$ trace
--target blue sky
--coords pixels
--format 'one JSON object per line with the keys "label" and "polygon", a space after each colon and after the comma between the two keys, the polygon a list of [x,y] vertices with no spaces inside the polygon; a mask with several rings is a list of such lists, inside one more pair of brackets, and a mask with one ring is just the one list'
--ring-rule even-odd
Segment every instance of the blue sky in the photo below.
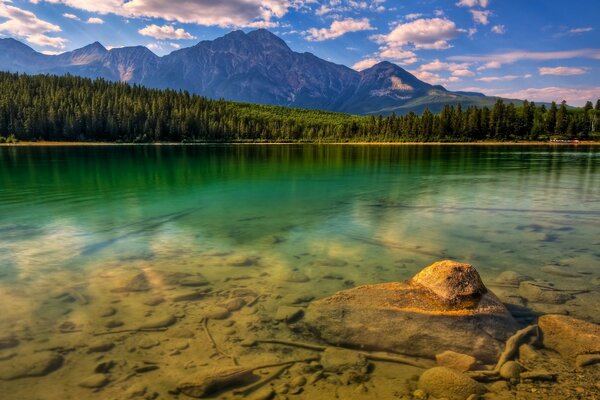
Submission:
{"label": "blue sky", "polygon": [[542,101],[563,100],[575,105],[600,98],[600,31],[597,0],[573,0],[568,2],[555,0],[380,0],[369,1],[349,0],[16,0],[0,0],[0,36],[18,38],[38,50],[51,54],[76,49],[97,40],[109,48],[144,44],[157,54],[164,55],[178,48],[190,46],[201,40],[214,39],[234,29],[252,30],[261,27],[267,28],[287,41],[292,49],[300,52],[309,51],[322,58],[361,70],[381,60],[393,61],[429,83],[441,84],[452,90],[475,90],[488,94]]}

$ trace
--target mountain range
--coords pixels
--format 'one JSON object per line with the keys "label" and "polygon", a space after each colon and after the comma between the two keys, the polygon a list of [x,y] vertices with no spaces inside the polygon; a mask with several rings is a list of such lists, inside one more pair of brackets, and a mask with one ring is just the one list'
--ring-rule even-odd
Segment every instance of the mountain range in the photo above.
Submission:
{"label": "mountain range", "polygon": [[182,90],[212,98],[221,98],[229,100],[335,111],[356,114],[405,114],[412,111],[419,114],[427,108],[438,113],[445,104],[490,106],[498,99],[478,93],[448,91],[444,87],[423,82],[396,64],[384,61],[362,71],[356,71],[348,67],[323,60],[308,52],[300,53],[292,51],[284,41],[267,30],[259,29],[251,32],[234,31],[212,41],[202,41],[191,47],[180,49],[161,57],[142,46],[107,49],[97,42],[76,50],[57,55],[45,55],[12,38],[0,39],[0,70],[33,74],[70,74],[93,78],[100,77],[110,80],[139,84],[149,87]]}

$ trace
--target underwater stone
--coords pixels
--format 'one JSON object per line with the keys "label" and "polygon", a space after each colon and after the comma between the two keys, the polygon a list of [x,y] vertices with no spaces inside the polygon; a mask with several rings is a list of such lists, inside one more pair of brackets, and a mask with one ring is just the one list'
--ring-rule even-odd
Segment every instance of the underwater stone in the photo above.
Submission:
{"label": "underwater stone", "polygon": [[7,361],[0,363],[0,379],[6,380],[10,380],[29,377],[37,377],[44,376],[60,368],[64,361],[62,356],[51,352],[41,352],[28,355],[22,355]]}
{"label": "underwater stone", "polygon": [[464,354],[459,353],[452,351],[446,351],[435,355],[436,362],[438,366],[442,366],[454,369],[463,372],[467,371],[471,369],[476,365],[477,361],[474,357]]}
{"label": "underwater stone", "polygon": [[573,360],[579,355],[595,353],[600,353],[600,325],[594,324],[567,316],[551,314],[542,316],[538,319],[538,326],[541,331],[543,344],[545,347],[556,351],[564,357],[568,359]]}
{"label": "underwater stone", "polygon": [[150,290],[150,284],[146,276],[142,271],[132,278],[124,285],[120,287],[110,290],[113,292],[119,293],[122,292],[141,292]]}
{"label": "underwater stone", "polygon": [[207,319],[221,320],[229,318],[231,314],[230,313],[228,309],[223,307],[217,306],[213,306],[206,308],[203,313],[204,317],[209,318]]}
{"label": "underwater stone", "polygon": [[163,328],[168,327],[176,323],[178,321],[174,315],[164,315],[162,316],[156,316],[151,318],[147,321],[140,325],[139,329],[152,329]]}
{"label": "underwater stone", "polygon": [[0,349],[6,349],[10,348],[15,347],[19,344],[19,340],[14,337],[14,336],[9,335],[7,336],[0,337]]}
{"label": "underwater stone", "polygon": [[499,373],[502,378],[509,380],[518,380],[520,376],[521,370],[521,366],[517,362],[513,361],[508,361],[504,363],[500,369]]}
{"label": "underwater stone", "polygon": [[576,278],[581,277],[581,274],[569,270],[563,267],[553,266],[555,265],[551,265],[549,266],[545,266],[541,268],[541,271],[548,274],[563,277],[567,277]]}
{"label": "underwater stone", "polygon": [[536,303],[555,304],[563,304],[569,300],[573,299],[573,295],[558,290],[551,287],[544,286],[537,283],[527,281],[529,282],[521,282],[519,286],[519,294],[530,302]]}
{"label": "underwater stone", "polygon": [[298,271],[295,271],[290,273],[285,277],[285,281],[295,283],[302,283],[310,281],[310,279],[307,275],[303,273]]}
{"label": "underwater stone", "polygon": [[331,347],[327,347],[323,352],[321,356],[320,362],[326,372],[342,372],[346,370],[361,370],[368,367],[369,363],[363,354],[355,351]]}
{"label": "underwater stone", "polygon": [[275,320],[279,321],[283,321],[289,323],[295,322],[302,317],[304,312],[301,308],[296,307],[284,306],[280,306],[277,310],[275,316]]}
{"label": "underwater stone", "polygon": [[428,394],[437,398],[445,398],[451,400],[464,400],[468,398],[472,395],[477,395],[482,393],[484,389],[479,383],[467,376],[455,370],[444,367],[434,367],[424,372],[419,379],[418,384],[419,388]]}
{"label": "underwater stone", "polygon": [[504,285],[511,285],[518,286],[522,282],[528,281],[532,281],[533,278],[519,273],[514,271],[505,271],[498,275],[495,280],[496,283]]}
{"label": "underwater stone", "polygon": [[499,299],[484,286],[476,270],[469,265],[447,261],[431,265],[408,282],[397,282],[363,286],[339,292],[330,297],[312,302],[307,308],[305,320],[309,328],[330,344],[355,348],[396,352],[421,357],[432,358],[443,351],[450,350],[472,356],[484,362],[494,363],[504,346],[504,341],[517,330],[517,323]]}
{"label": "underwater stone", "polygon": [[106,385],[109,381],[109,380],[106,375],[99,373],[88,376],[79,383],[80,388],[81,387],[93,389],[102,387]]}

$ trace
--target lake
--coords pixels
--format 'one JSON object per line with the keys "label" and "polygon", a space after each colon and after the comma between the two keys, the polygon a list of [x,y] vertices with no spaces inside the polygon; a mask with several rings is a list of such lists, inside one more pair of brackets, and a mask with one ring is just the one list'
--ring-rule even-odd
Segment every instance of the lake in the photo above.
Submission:
{"label": "lake", "polygon": [[[307,338],[298,326],[272,320],[281,304],[302,308],[311,301],[362,284],[405,280],[437,260],[452,259],[475,265],[483,280],[502,300],[538,313],[559,312],[600,324],[600,146],[465,145],[261,145],[119,146],[43,147],[0,147],[0,379],[3,364],[31,373],[30,361],[40,357],[52,372],[38,371],[37,377],[0,380],[1,399],[34,399],[127,398],[142,393],[139,398],[176,398],[173,382],[205,366],[224,365],[230,355],[257,364],[294,349],[243,347],[248,337]],[[528,304],[513,289],[493,284],[503,271],[514,271],[565,291],[580,291],[564,304]],[[419,372],[415,368],[397,365],[374,372],[368,387],[371,398],[393,398],[402,380]],[[319,393],[308,387],[294,398],[354,397],[357,385],[337,386],[325,379]],[[234,296],[247,304],[227,313],[214,306]],[[203,326],[203,317],[210,314],[209,335]],[[139,330],[145,325],[157,331]],[[48,353],[60,354],[59,361]]]}

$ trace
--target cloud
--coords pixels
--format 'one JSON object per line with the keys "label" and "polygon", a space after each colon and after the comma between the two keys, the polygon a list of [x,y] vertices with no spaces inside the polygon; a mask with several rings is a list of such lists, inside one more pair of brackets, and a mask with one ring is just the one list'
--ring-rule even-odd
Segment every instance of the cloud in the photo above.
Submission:
{"label": "cloud", "polygon": [[469,10],[475,23],[483,25],[488,25],[489,23],[489,18],[492,13],[491,11],[485,10]]}
{"label": "cloud", "polygon": [[403,50],[399,48],[384,48],[379,55],[384,58],[396,60],[411,59],[417,56],[415,53],[411,51]]}
{"label": "cloud", "polygon": [[483,77],[475,79],[478,81],[485,82],[511,81],[518,79],[527,79],[532,77],[532,75],[530,74],[526,74],[524,75],[507,75],[499,76]]}
{"label": "cloud", "polygon": [[443,62],[438,59],[436,59],[429,63],[421,65],[419,69],[422,71],[449,71],[454,72],[454,71],[467,69],[469,65],[468,63],[449,63]]}
{"label": "cloud", "polygon": [[100,18],[94,17],[90,17],[86,22],[86,23],[91,24],[104,24],[104,20],[103,20]]}
{"label": "cloud", "polygon": [[409,71],[419,79],[430,84],[437,85],[442,85],[450,83],[453,83],[461,81],[460,77],[453,76],[446,78],[443,77],[438,74],[427,71],[415,70],[413,71]]}
{"label": "cloud", "polygon": [[75,20],[79,21],[81,19],[78,16],[70,13],[65,13],[61,15],[68,19]]}
{"label": "cloud", "polygon": [[555,87],[529,88],[514,90],[487,90],[487,94],[510,98],[526,99],[540,102],[548,102],[555,101],[560,102],[565,99],[570,105],[583,106],[587,100],[594,101],[600,98],[600,86],[595,87],[575,88]]}
{"label": "cloud", "polygon": [[468,55],[450,56],[447,60],[469,62],[495,63],[506,64],[511,64],[520,61],[550,61],[562,59],[584,58],[600,60],[600,49],[579,49],[573,50],[547,52],[521,51],[516,51],[504,53],[481,55]]}
{"label": "cloud", "polygon": [[456,27],[454,22],[445,18],[434,18],[430,19],[419,19],[403,24],[398,24],[388,35],[375,35],[374,39],[383,45],[383,50],[392,49],[398,49],[407,46],[412,46],[417,49],[446,49],[451,47],[449,41],[457,37],[460,33]]}
{"label": "cloud", "polygon": [[46,34],[51,33],[61,32],[61,27],[38,18],[34,13],[19,8],[0,1],[0,19],[7,19],[0,24],[0,31],[25,40],[32,44],[44,47],[51,47],[61,49],[65,48],[66,39],[61,37],[51,37]]}
{"label": "cloud", "polygon": [[260,22],[265,26],[273,26],[273,19],[280,18],[287,14],[288,10],[300,2],[291,0],[229,0],[225,1],[213,0],[172,0],[168,1],[158,0],[35,0],[64,4],[76,9],[103,14],[114,14],[125,17],[135,17],[160,18],[169,21],[176,21],[182,23],[191,23],[208,26],[231,27],[257,27]]}
{"label": "cloud", "polygon": [[494,33],[498,34],[502,34],[506,33],[506,27],[503,25],[499,24],[492,27],[491,31]]}
{"label": "cloud", "polygon": [[472,77],[476,75],[471,71],[468,69],[459,69],[452,72],[453,77],[454,76],[467,77]]}
{"label": "cloud", "polygon": [[589,72],[589,68],[571,67],[540,67],[539,70],[540,75],[553,75],[564,76],[581,75],[585,74]]}
{"label": "cloud", "polygon": [[488,69],[498,69],[502,67],[502,64],[496,61],[490,61],[481,66],[476,69],[479,71],[480,71]]}
{"label": "cloud", "polygon": [[352,67],[354,70],[361,71],[369,68],[380,62],[380,60],[376,58],[369,58],[360,61],[354,64]]}
{"label": "cloud", "polygon": [[576,34],[585,33],[593,31],[593,28],[591,27],[587,27],[583,28],[574,28],[569,30],[568,33],[571,34]]}
{"label": "cloud", "polygon": [[307,40],[312,41],[323,41],[337,38],[347,33],[360,31],[375,30],[375,28],[371,26],[368,18],[356,19],[348,18],[346,19],[333,21],[329,28],[310,28],[305,33],[307,36]]}
{"label": "cloud", "polygon": [[406,15],[403,17],[407,20],[414,20],[419,18],[423,16],[423,14],[419,13],[411,13]]}
{"label": "cloud", "polygon": [[153,24],[149,25],[137,31],[142,35],[152,37],[156,39],[167,39],[176,40],[191,39],[195,39],[195,37],[181,28],[176,28],[171,25],[158,26],[158,25]]}
{"label": "cloud", "polygon": [[462,7],[474,7],[479,6],[483,8],[486,8],[489,4],[489,0],[459,0],[456,4],[457,6]]}

